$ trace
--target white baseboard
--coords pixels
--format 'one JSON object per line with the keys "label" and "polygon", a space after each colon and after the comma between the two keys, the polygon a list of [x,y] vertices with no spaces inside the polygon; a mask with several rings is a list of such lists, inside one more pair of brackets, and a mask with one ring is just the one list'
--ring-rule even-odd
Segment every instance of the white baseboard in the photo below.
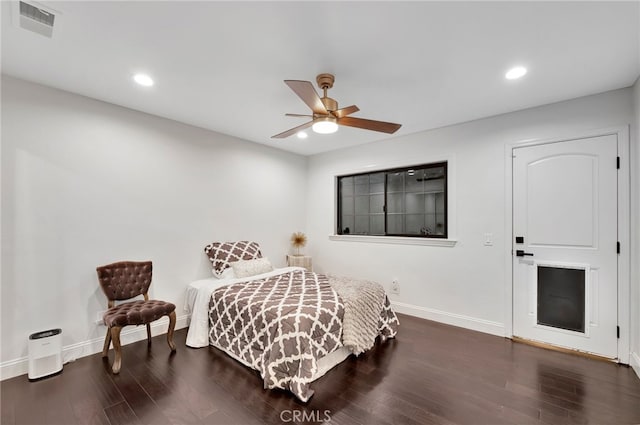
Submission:
{"label": "white baseboard", "polygon": [[640,356],[638,353],[632,352],[630,358],[630,365],[633,369],[638,377],[640,378]]}
{"label": "white baseboard", "polygon": [[[102,352],[104,341],[104,336],[101,337],[63,347],[63,363],[72,362],[79,358]],[[0,380],[3,380],[18,376],[23,375],[28,373],[28,357],[19,358],[0,363]],[[136,327],[125,327],[121,334],[121,344],[126,345],[138,341],[146,339],[146,326],[138,326]],[[152,323],[151,328],[152,336],[160,335],[166,333],[169,320],[165,317]],[[176,330],[184,328],[188,326],[190,316],[188,314],[176,317]],[[106,326],[100,326],[104,331],[106,334]]]}
{"label": "white baseboard", "polygon": [[462,315],[419,306],[409,304],[395,301],[392,301],[391,304],[396,312],[402,313],[455,326],[490,334],[503,337],[505,336],[505,327],[502,323],[485,320]]}

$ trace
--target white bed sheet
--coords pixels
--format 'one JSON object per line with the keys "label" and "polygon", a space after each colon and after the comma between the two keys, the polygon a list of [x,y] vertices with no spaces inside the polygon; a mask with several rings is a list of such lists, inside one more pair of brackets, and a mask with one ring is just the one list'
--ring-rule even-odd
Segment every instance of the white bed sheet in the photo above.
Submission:
{"label": "white bed sheet", "polygon": [[209,303],[211,295],[214,290],[227,285],[270,277],[296,270],[305,270],[301,267],[286,267],[273,270],[273,271],[245,278],[235,278],[219,279],[214,277],[198,280],[193,282],[188,285],[185,297],[185,310],[191,314],[191,320],[186,341],[186,345],[193,348],[199,348],[209,346],[209,324],[208,317]]}

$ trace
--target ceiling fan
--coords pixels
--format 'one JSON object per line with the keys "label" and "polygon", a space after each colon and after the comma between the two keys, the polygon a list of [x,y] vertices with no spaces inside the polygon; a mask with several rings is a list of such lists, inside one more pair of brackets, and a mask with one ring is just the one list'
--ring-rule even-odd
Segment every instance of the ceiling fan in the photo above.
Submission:
{"label": "ceiling fan", "polygon": [[312,115],[298,114],[285,114],[286,116],[299,117],[312,117],[311,121],[273,136],[271,138],[285,138],[309,127],[315,132],[325,134],[336,132],[338,125],[342,125],[392,134],[400,128],[401,124],[351,117],[349,115],[360,110],[355,104],[338,110],[338,102],[327,96],[327,90],[333,87],[335,77],[331,74],[323,73],[316,77],[317,84],[323,91],[323,98],[319,97],[311,82],[298,80],[287,80],[283,81],[312,109]]}

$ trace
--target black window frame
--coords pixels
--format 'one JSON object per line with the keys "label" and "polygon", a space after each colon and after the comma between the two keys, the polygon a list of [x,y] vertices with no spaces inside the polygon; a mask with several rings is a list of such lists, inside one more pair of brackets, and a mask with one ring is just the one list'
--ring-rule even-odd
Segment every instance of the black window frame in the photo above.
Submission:
{"label": "black window frame", "polygon": [[[375,170],[358,173],[336,176],[337,218],[337,222],[336,235],[349,235],[353,233],[343,233],[342,216],[342,191],[341,179],[367,175],[367,176],[384,173],[384,203],[383,207],[384,217],[384,234],[378,234],[374,235],[366,234],[355,234],[359,236],[386,237],[402,237],[447,239],[449,234],[448,229],[449,222],[448,217],[448,161],[442,161],[438,162],[384,169]],[[444,230],[443,234],[427,234],[387,233],[388,225],[388,175],[394,173],[407,173],[412,169],[443,168],[444,174],[443,203],[444,201]]]}

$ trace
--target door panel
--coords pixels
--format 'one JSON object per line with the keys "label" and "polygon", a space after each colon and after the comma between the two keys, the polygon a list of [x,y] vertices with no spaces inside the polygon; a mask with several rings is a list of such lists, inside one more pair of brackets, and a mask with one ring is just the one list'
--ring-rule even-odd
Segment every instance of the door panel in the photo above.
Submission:
{"label": "door panel", "polygon": [[[513,168],[513,221],[514,235],[524,236],[524,243],[513,244],[514,302],[513,335],[613,358],[617,358],[617,255],[616,251],[617,231],[617,137],[612,135],[514,149]],[[516,257],[516,249],[528,256]]]}
{"label": "door panel", "polygon": [[[593,247],[597,233],[597,203],[594,199],[595,194],[593,178],[597,178],[597,158],[591,155],[558,155],[536,161],[528,165],[527,192],[529,198],[526,207],[528,234],[531,243],[538,246]],[[553,181],[553,190],[549,190],[548,185]]]}

